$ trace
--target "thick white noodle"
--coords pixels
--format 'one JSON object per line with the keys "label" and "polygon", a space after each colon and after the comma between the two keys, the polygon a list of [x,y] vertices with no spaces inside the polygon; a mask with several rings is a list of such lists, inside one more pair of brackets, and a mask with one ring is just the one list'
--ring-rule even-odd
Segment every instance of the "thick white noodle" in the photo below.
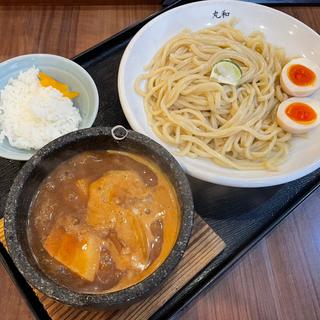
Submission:
{"label": "thick white noodle", "polygon": [[[284,51],[266,42],[262,33],[257,32],[245,37],[231,22],[194,32],[183,31],[165,44],[157,53],[146,69],[146,73],[140,76],[135,83],[135,91],[144,97],[144,104],[149,123],[156,134],[164,141],[178,147],[181,155],[192,157],[201,157],[208,158],[222,166],[246,170],[264,169],[273,170],[286,159],[288,151],[288,142],[291,136],[280,128],[276,121],[276,110],[280,102],[288,97],[281,89],[279,79],[280,72],[287,61]],[[209,78],[213,64],[225,59],[231,59],[241,67],[242,76],[238,86],[220,84]]]}

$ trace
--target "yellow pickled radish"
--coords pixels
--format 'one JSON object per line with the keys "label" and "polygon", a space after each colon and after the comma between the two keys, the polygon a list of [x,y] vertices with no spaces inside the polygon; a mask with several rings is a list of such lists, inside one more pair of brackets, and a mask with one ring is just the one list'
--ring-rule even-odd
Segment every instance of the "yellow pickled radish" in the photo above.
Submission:
{"label": "yellow pickled radish", "polygon": [[79,93],[74,91],[70,91],[66,93],[64,93],[64,97],[65,96],[69,98],[72,99],[76,98],[79,94]]}
{"label": "yellow pickled radish", "polygon": [[39,75],[40,84],[45,87],[51,86],[61,92],[64,96],[68,98],[73,99],[79,95],[79,93],[74,91],[69,91],[69,89],[68,85],[62,83],[56,80],[43,72],[39,72],[38,77]]}

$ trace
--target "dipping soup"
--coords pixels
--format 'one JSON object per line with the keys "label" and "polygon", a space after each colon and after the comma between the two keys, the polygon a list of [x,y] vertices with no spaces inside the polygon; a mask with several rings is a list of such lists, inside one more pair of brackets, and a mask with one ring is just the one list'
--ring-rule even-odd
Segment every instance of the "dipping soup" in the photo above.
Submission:
{"label": "dipping soup", "polygon": [[179,204],[175,190],[165,173],[151,160],[131,153],[116,151],[92,151],[79,154],[63,162],[42,182],[30,208],[28,226],[28,238],[32,252],[40,267],[50,278],[75,291],[86,293],[101,293],[121,290],[140,282],[151,274],[162,264],[173,248],[179,232],[181,216]]}

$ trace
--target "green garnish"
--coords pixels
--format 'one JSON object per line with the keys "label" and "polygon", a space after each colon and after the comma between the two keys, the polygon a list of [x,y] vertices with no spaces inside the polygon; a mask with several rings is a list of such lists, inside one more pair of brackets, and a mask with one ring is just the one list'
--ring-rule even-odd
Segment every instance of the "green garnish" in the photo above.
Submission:
{"label": "green garnish", "polygon": [[241,67],[234,62],[226,59],[227,60],[222,60],[218,62],[213,66],[210,78],[220,83],[228,84],[236,86],[240,81],[242,74]]}

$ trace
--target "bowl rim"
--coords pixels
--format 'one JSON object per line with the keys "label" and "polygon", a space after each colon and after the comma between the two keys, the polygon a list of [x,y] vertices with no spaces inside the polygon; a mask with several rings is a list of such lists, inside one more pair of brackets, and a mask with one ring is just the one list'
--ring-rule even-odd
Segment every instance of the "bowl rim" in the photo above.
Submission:
{"label": "bowl rim", "polygon": [[[244,9],[249,8],[261,8],[268,13],[275,14],[282,18],[289,19],[315,36],[320,40],[320,35],[310,27],[296,18],[286,13],[264,5],[251,2],[232,0],[207,0],[203,1],[194,1],[168,10],[157,16],[144,25],[132,38],[126,48],[122,56],[119,67],[118,78],[118,93],[122,109],[131,127],[136,131],[146,135],[146,131],[134,115],[134,111],[130,106],[132,104],[128,98],[125,82],[125,75],[127,71],[127,67],[129,57],[133,48],[143,35],[148,32],[150,28],[160,20],[164,19],[173,13],[188,8],[196,8],[200,6],[230,4],[240,6]],[[263,177],[237,177],[238,170],[234,169],[229,169],[232,175],[228,176],[221,172],[213,172],[216,174],[208,175],[207,171],[198,169],[197,163],[188,163],[191,158],[178,156],[175,157],[186,172],[192,176],[203,181],[231,187],[252,188],[268,187],[283,184],[301,178],[319,168],[320,164],[320,159],[315,160],[311,163],[304,166],[278,176],[268,176],[267,174]],[[150,138],[154,139],[171,152],[170,145],[157,137],[154,133]],[[245,170],[240,172],[246,172]]]}
{"label": "bowl rim", "polygon": [[[98,90],[96,84],[91,76],[86,69],[85,69],[80,65],[74,61],[65,57],[59,55],[44,53],[32,53],[28,54],[25,54],[13,57],[1,62],[0,63],[0,68],[4,67],[8,64],[20,61],[29,58],[35,58],[42,57],[56,59],[62,61],[71,65],[76,68],[79,73],[83,74],[88,81],[93,91],[93,99],[94,99],[92,104],[94,108],[90,115],[89,121],[85,125],[83,128],[87,128],[91,127],[96,119],[98,113],[99,107],[99,95]],[[25,153],[15,154],[17,155],[11,155],[4,152],[0,149],[0,156],[7,159],[25,161],[29,160],[38,150],[32,150],[22,149],[11,146],[13,149],[25,151]]]}
{"label": "bowl rim", "polygon": [[59,138],[51,142],[37,152],[23,167],[19,172],[14,181],[11,188],[7,199],[4,218],[5,236],[10,255],[18,269],[28,282],[34,287],[51,298],[64,303],[79,307],[98,307],[102,305],[105,307],[113,308],[136,302],[156,289],[167,277],[176,266],[182,257],[187,247],[191,235],[194,218],[194,207],[191,189],[187,178],[179,164],[169,152],[159,144],[148,137],[134,131],[128,129],[128,138],[134,142],[142,144],[144,147],[149,146],[150,151],[160,157],[159,152],[164,153],[165,158],[169,159],[171,172],[175,172],[174,177],[179,174],[179,185],[180,193],[183,199],[181,214],[180,230],[177,239],[173,248],[165,260],[157,270],[140,282],[129,287],[118,291],[106,293],[81,293],[73,291],[64,286],[57,283],[48,276],[43,277],[44,272],[34,268],[25,254],[18,238],[17,226],[19,217],[17,210],[19,199],[23,198],[23,187],[29,176],[37,167],[41,162],[43,158],[47,158],[54,152],[82,139],[93,138],[97,136],[111,136],[111,127],[94,127],[73,132]]}

